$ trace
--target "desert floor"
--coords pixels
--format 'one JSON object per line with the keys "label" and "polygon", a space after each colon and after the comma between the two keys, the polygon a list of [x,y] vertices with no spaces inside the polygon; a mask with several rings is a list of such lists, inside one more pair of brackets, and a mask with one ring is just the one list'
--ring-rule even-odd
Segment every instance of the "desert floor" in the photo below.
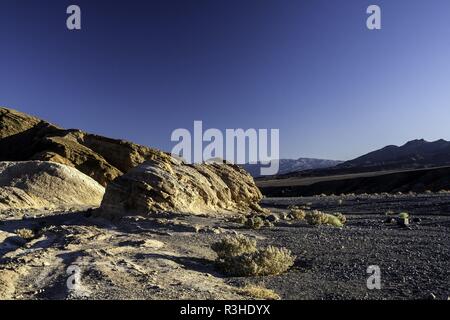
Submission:
{"label": "desert floor", "polygon": [[[150,218],[129,217],[113,222],[94,217],[93,211],[69,211],[53,214],[41,212],[2,212],[0,223],[0,298],[5,299],[252,299],[239,289],[248,284],[256,284],[274,290],[284,299],[424,299],[433,298],[447,300],[450,295],[450,196],[446,194],[425,194],[421,195],[398,195],[324,196],[316,197],[263,199],[263,205],[274,213],[283,214],[291,204],[304,205],[330,213],[341,212],[347,215],[347,224],[341,229],[328,226],[313,227],[302,221],[281,220],[273,227],[249,231],[230,219],[168,214]],[[228,235],[241,233],[257,239],[260,246],[271,245],[287,247],[297,256],[296,264],[286,273],[278,276],[237,278],[223,276],[214,267],[215,253],[209,248],[212,243]],[[395,212],[405,211],[421,221],[412,222],[410,228],[401,227],[394,223],[385,223],[388,210]],[[381,290],[369,290],[366,285],[368,265],[378,265],[381,271]],[[34,229],[36,238],[25,240],[13,232],[22,228]]]}

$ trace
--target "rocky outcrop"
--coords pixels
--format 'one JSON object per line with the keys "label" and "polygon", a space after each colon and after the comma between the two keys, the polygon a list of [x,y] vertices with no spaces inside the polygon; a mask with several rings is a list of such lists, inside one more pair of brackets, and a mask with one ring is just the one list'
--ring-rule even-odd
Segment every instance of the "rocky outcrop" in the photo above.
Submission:
{"label": "rocky outcrop", "polygon": [[217,163],[189,165],[180,160],[165,154],[156,160],[148,161],[131,170],[126,174],[117,178],[107,186],[101,206],[100,214],[109,217],[119,217],[123,215],[135,214],[142,215],[159,212],[171,212],[197,214],[234,213],[261,212],[262,208],[258,204],[262,197],[251,176],[238,166],[227,164]]}
{"label": "rocky outcrop", "polygon": [[51,161],[74,167],[91,177],[104,186],[109,182],[146,160],[157,159],[163,152],[121,140],[117,140],[91,134],[78,130],[66,130],[32,116],[8,108],[0,108],[0,161],[23,161],[32,160]]}
{"label": "rocky outcrop", "polygon": [[[198,214],[207,213],[262,211],[258,204],[262,197],[251,176],[237,166],[226,164],[217,164],[189,165],[161,151],[134,144],[126,141],[111,139],[77,130],[66,130],[34,117],[6,108],[0,108],[0,161],[19,161],[36,160],[52,162],[75,168],[108,188],[102,203],[102,212],[107,215],[122,215],[132,213],[146,213],[168,211]],[[51,204],[52,200],[40,195],[32,199],[24,195],[25,203],[30,206]],[[19,206],[23,206],[20,201],[23,192],[17,190],[4,197],[4,202],[13,207],[16,200]],[[56,197],[64,197],[61,191],[47,195],[58,203]]]}
{"label": "rocky outcrop", "polygon": [[104,188],[94,180],[74,168],[51,162],[33,161],[25,162],[0,162],[0,211],[13,209],[17,210],[28,209],[38,209],[57,210],[69,208],[86,207],[98,207],[104,194]]}

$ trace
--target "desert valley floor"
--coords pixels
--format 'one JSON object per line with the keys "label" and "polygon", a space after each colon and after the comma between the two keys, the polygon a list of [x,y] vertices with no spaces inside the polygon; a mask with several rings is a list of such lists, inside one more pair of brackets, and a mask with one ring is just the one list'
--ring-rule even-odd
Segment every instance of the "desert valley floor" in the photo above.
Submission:
{"label": "desert valley floor", "polygon": [[[447,299],[450,295],[450,194],[446,193],[412,195],[374,195],[322,196],[299,198],[265,198],[262,205],[282,218],[274,226],[257,230],[245,229],[228,217],[215,217],[167,214],[153,217],[126,216],[119,220],[111,221],[95,217],[95,210],[72,210],[51,214],[35,211],[2,211],[0,226],[0,298],[7,299],[252,299],[241,288],[249,284],[254,284],[274,290],[282,299]],[[209,248],[212,243],[228,235],[241,233],[256,239],[259,245],[283,246],[291,250],[297,257],[295,264],[288,272],[278,276],[256,277],[226,277],[214,268],[215,253]],[[303,221],[294,221],[284,218],[288,205],[304,205],[330,213],[341,212],[347,216],[347,224],[342,228],[310,226]],[[387,211],[408,212],[414,220],[408,228],[385,222]],[[379,265],[381,272],[381,290],[368,290],[366,285],[368,265]],[[28,241],[16,235],[13,231],[21,228],[33,229],[38,236]],[[71,266],[79,269],[79,286],[73,289],[68,288]]]}

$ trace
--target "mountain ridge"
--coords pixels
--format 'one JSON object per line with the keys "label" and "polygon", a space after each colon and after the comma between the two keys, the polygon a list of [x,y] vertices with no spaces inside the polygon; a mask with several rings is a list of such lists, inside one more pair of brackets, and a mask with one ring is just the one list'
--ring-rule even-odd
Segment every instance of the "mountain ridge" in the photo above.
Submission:
{"label": "mountain ridge", "polygon": [[423,139],[416,139],[399,146],[393,145],[389,145],[338,165],[337,168],[356,168],[354,167],[389,169],[411,168],[432,167],[450,164],[450,142],[443,139],[429,142]]}
{"label": "mountain ridge", "polygon": [[[279,165],[280,169],[278,174],[286,174],[305,170],[318,169],[333,167],[344,162],[337,160],[322,159],[314,158],[301,157],[297,159],[279,159]],[[241,166],[254,177],[261,177],[260,171],[261,167],[267,166],[260,163],[256,164],[245,164]]]}

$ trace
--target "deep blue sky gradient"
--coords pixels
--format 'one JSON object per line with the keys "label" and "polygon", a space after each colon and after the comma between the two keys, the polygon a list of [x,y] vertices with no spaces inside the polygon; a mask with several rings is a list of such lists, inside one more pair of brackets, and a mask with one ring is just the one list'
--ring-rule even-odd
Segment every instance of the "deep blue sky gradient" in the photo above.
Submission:
{"label": "deep blue sky gradient", "polygon": [[[193,120],[202,120],[206,128],[280,128],[281,157],[296,158],[302,156],[338,159],[349,159],[389,144],[402,144],[411,139],[450,139],[450,0],[156,0],[143,1],[59,0],[0,0],[0,104],[35,115],[68,128],[78,128],[91,132],[131,141],[171,151],[170,133],[177,128],[192,128]],[[69,4],[79,4],[82,10],[82,30],[78,32],[67,31],[65,10]],[[382,31],[368,31],[365,25],[366,7],[376,3],[382,7]]]}

